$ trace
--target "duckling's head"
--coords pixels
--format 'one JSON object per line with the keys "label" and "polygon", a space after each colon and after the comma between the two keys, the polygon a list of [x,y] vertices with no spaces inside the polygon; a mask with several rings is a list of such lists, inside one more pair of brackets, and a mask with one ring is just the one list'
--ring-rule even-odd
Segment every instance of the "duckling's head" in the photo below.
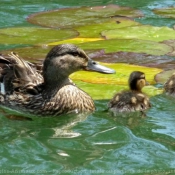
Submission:
{"label": "duckling's head", "polygon": [[130,74],[129,81],[129,86],[131,90],[137,91],[141,91],[141,90],[146,84],[147,83],[145,78],[145,74],[142,72],[138,71],[134,71]]}
{"label": "duckling's head", "polygon": [[44,81],[48,83],[54,82],[58,80],[61,81],[59,80],[67,79],[70,74],[79,70],[83,70],[94,71],[104,73],[115,73],[115,71],[111,69],[104,66],[102,66],[97,63],[89,58],[83,50],[72,44],[61,44],[63,45],[58,45],[52,48],[49,53],[48,53],[44,62],[43,71]]}

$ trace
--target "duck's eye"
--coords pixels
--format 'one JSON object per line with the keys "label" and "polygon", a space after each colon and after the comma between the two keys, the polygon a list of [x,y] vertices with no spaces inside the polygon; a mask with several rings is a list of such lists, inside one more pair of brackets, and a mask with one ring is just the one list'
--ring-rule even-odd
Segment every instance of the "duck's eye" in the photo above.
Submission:
{"label": "duck's eye", "polygon": [[98,64],[94,61],[91,63],[94,65]]}

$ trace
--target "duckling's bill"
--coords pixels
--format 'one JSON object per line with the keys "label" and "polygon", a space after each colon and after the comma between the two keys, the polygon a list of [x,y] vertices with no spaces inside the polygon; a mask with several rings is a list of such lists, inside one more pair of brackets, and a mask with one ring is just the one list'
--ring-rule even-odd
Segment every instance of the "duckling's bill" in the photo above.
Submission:
{"label": "duckling's bill", "polygon": [[96,62],[91,59],[90,60],[89,58],[87,67],[85,67],[85,70],[90,71],[100,72],[101,73],[112,74],[116,73],[116,71],[112,69],[105,66],[101,65],[100,64]]}

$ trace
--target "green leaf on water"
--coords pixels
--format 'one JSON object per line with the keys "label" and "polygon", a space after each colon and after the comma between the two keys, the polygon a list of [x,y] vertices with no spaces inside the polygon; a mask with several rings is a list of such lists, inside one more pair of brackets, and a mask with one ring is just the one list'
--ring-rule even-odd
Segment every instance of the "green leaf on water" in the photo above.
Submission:
{"label": "green leaf on water", "polygon": [[117,39],[115,38],[122,39],[138,39],[142,40],[157,41],[159,42],[164,40],[175,39],[175,32],[173,29],[166,27],[156,27],[148,25],[140,25],[136,26],[131,26],[117,29],[111,30],[107,30],[102,32],[101,35],[107,39]]}
{"label": "green leaf on water", "polygon": [[174,57],[175,55],[175,39],[171,39],[169,40],[164,41],[161,43],[167,44],[167,45],[172,47],[172,52],[167,53],[167,55],[172,56]]}
{"label": "green leaf on water", "polygon": [[153,11],[154,13],[165,17],[171,18],[175,18],[175,7],[167,7],[169,8],[155,9]]}
{"label": "green leaf on water", "polygon": [[[101,84],[94,84],[75,80],[74,82],[78,87],[82,89],[90,95],[94,100],[98,100],[111,99],[114,95],[115,94],[119,92],[124,90],[128,90],[129,89],[127,85],[121,85]],[[143,88],[143,92],[147,94],[149,96],[154,96],[162,93],[164,91],[161,89],[159,89],[153,86],[146,86]]]}
{"label": "green leaf on water", "polygon": [[164,84],[169,78],[169,76],[170,78],[172,74],[175,73],[175,69],[171,69],[173,70],[169,70],[163,71],[155,75],[155,81],[158,83]]}
{"label": "green leaf on water", "polygon": [[6,55],[10,53],[10,52],[14,52],[18,54],[19,56],[25,60],[27,60],[33,62],[37,62],[39,60],[44,60],[44,58],[45,58],[47,54],[53,46],[42,45],[44,46],[40,47],[42,46],[26,47],[22,48],[18,48],[7,50],[0,52],[4,55]]}
{"label": "green leaf on water", "polygon": [[143,66],[132,65],[124,64],[102,64],[116,70],[116,74],[103,74],[92,72],[79,71],[71,75],[72,80],[77,84],[77,86],[81,88],[93,97],[93,99],[111,99],[115,93],[119,92],[123,90],[128,90],[128,79],[131,72],[136,70],[144,72],[146,76],[146,80],[150,83],[150,85],[143,88],[143,92],[144,92],[149,96],[153,96],[162,93],[162,89],[158,89],[152,85],[155,84],[154,77],[156,74],[162,71],[161,69],[145,67]]}
{"label": "green leaf on water", "polygon": [[27,45],[46,44],[50,42],[58,41],[74,37],[78,35],[76,31],[69,29],[62,30],[56,29],[45,28],[29,27],[18,27],[16,28],[8,28],[0,29],[0,44],[16,44]]}
{"label": "green leaf on water", "polygon": [[75,27],[75,28],[79,33],[79,37],[92,38],[96,38],[100,37],[100,38],[102,37],[101,34],[102,31],[114,29],[123,29],[125,27],[132,26],[141,25],[141,24],[135,21],[125,17],[116,17],[118,18],[111,19],[108,21],[106,21],[102,23],[94,24],[90,24],[85,26]]}
{"label": "green leaf on water", "polygon": [[72,8],[68,8],[56,10],[45,12],[37,13],[30,16],[29,16],[28,20],[29,22],[37,25],[50,27],[53,28],[61,28],[59,27],[65,28],[70,27],[72,28],[76,26],[86,26],[93,23],[102,23],[109,20],[109,18],[118,16],[135,17],[142,17],[143,15],[141,11],[133,9],[133,8],[126,7],[122,7],[115,5],[108,5],[106,6],[86,7]]}
{"label": "green leaf on water", "polygon": [[116,74],[102,74],[95,72],[79,71],[74,73],[70,76],[73,80],[86,82],[96,84],[102,84],[125,85],[125,87],[128,83],[128,80],[129,76],[132,71],[141,71],[145,73],[147,81],[151,84],[155,84],[154,77],[156,74],[162,71],[162,69],[146,67],[142,66],[125,64],[119,63],[111,64],[103,63],[99,63],[116,70]]}
{"label": "green leaf on water", "polygon": [[167,45],[168,44],[160,43],[156,42],[147,40],[131,39],[118,39],[102,40],[98,40],[98,39],[91,42],[86,41],[86,39],[85,38],[82,42],[82,38],[77,38],[73,39],[72,41],[72,39],[64,41],[60,41],[52,43],[48,43],[48,45],[54,45],[66,43],[70,43],[75,44],[85,50],[97,50],[104,49],[105,51],[105,53],[110,53],[122,51],[126,52],[145,53],[153,55],[164,55],[173,52],[173,48],[172,47]]}
{"label": "green leaf on water", "polygon": [[172,47],[165,44],[152,41],[145,40],[131,39],[112,39],[108,40],[105,40],[90,42],[80,44],[76,44],[79,46],[83,49],[87,50],[91,50],[94,49],[98,50],[103,48],[104,49],[106,53],[116,52],[119,51],[132,52],[141,53],[145,53],[155,55],[164,55],[170,52],[172,52]]}

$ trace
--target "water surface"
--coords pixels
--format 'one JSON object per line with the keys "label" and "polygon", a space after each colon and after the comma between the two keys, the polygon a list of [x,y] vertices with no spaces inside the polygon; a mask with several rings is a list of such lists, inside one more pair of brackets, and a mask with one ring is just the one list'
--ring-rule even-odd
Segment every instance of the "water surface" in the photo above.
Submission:
{"label": "water surface", "polygon": [[[0,113],[0,138],[1,142],[0,147],[0,174],[31,174],[60,174],[115,174],[119,175],[142,174],[168,174],[175,175],[175,169],[175,99],[164,94],[151,97],[152,108],[146,112],[147,117],[140,116],[139,114],[131,114],[125,117],[117,116],[115,117],[105,111],[108,100],[101,100],[95,101],[97,109],[96,112],[88,116],[81,115],[77,116],[63,116],[56,118],[46,118],[32,117],[33,121],[27,121],[11,120],[5,116],[10,114],[13,115],[14,111],[9,110],[4,112],[4,109]],[[0,28],[19,26],[30,26],[31,24],[27,23],[25,19],[30,14],[41,11],[66,7],[88,5],[104,5],[112,3],[124,6],[128,6],[140,9],[145,13],[146,17],[138,20],[143,23],[159,26],[173,26],[173,20],[169,19],[162,19],[151,12],[152,8],[164,7],[173,5],[175,1],[159,0],[132,0],[134,1],[125,0],[109,1],[111,0],[95,1],[84,1],[80,0],[72,1],[61,1],[52,0],[44,2],[40,0],[30,1],[1,0],[0,13]],[[3,45],[0,50],[9,49]]]}

